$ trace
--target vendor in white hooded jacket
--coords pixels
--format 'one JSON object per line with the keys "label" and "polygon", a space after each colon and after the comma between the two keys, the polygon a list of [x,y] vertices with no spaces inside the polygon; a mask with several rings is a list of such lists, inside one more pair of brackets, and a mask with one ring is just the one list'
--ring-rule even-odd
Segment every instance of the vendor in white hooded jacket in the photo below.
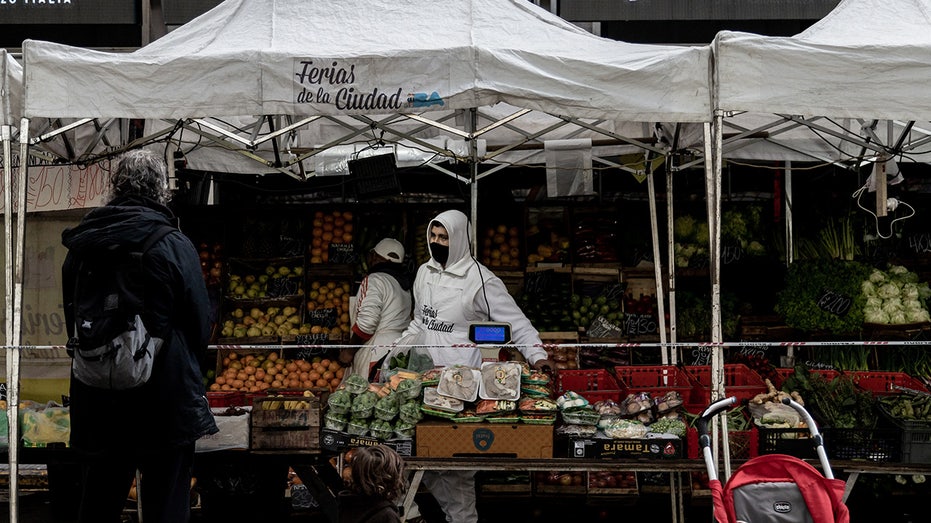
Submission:
{"label": "vendor in white hooded jacket", "polygon": [[513,341],[529,363],[537,369],[556,367],[546,357],[539,334],[521,310],[500,278],[471,256],[468,217],[459,210],[450,210],[437,215],[429,224],[426,237],[431,258],[419,268],[413,285],[414,303],[413,319],[398,341],[397,345],[426,345],[436,366],[464,365],[476,367],[481,366],[481,353],[477,347],[456,347],[456,345],[471,345],[469,338],[470,323],[490,321],[510,323]]}
{"label": "vendor in white hooded jacket", "polygon": [[[437,215],[429,224],[426,238],[432,258],[419,267],[413,286],[415,316],[398,341],[398,345],[425,345],[436,366],[465,365],[479,368],[481,364],[481,351],[469,341],[469,326],[471,322],[486,321],[511,323],[513,341],[529,363],[538,369],[556,367],[546,357],[539,335],[508,292],[502,280],[471,256],[468,217],[460,211],[450,210]],[[441,506],[449,523],[476,523],[478,519],[475,503],[474,471],[426,471],[423,476],[423,482]]]}

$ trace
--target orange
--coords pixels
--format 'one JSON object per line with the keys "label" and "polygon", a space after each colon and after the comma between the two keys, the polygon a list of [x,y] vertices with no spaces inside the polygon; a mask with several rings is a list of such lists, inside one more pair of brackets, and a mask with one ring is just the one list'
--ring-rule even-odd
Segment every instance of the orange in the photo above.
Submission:
{"label": "orange", "polygon": [[335,373],[336,377],[342,379],[344,375],[344,370],[343,368],[339,368]]}
{"label": "orange", "polygon": [[324,368],[328,368],[331,362],[332,361],[328,359],[324,359],[320,361],[320,365]]}
{"label": "orange", "polygon": [[321,378],[316,381],[315,385],[318,387],[326,387],[328,386],[328,382],[325,378]]}
{"label": "orange", "polygon": [[341,382],[341,378],[335,378],[334,376],[334,378],[330,380],[329,385],[331,389],[332,390],[339,386]]}

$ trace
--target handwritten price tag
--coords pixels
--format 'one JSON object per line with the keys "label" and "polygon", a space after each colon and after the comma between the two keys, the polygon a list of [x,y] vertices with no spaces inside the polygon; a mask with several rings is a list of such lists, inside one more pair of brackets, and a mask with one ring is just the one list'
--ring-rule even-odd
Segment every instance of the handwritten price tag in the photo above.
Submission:
{"label": "handwritten price tag", "polygon": [[624,319],[624,330],[629,336],[634,335],[640,335],[653,334],[657,332],[657,324],[655,319],[652,315],[630,314],[625,314]]}
{"label": "handwritten price tag", "polygon": [[818,299],[817,303],[818,307],[825,311],[842,317],[846,315],[852,306],[852,298],[840,293],[835,292],[827,289],[823,289]]}

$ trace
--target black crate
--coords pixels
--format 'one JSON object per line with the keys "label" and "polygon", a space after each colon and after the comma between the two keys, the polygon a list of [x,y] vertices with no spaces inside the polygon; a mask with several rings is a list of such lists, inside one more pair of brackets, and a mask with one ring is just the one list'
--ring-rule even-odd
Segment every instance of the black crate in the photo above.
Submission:
{"label": "black crate", "polygon": [[865,460],[877,462],[900,462],[902,455],[902,433],[899,429],[891,428],[863,429],[847,429],[825,428],[823,432],[827,456],[831,459],[842,460]]}
{"label": "black crate", "polygon": [[817,455],[809,429],[805,428],[774,428],[758,427],[759,436],[758,449],[760,455],[767,454],[785,454],[804,459],[815,459]]}

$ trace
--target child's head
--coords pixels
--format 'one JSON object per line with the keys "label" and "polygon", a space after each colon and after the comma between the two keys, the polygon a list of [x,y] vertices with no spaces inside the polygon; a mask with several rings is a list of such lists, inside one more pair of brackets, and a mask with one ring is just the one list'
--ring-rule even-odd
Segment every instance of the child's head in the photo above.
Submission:
{"label": "child's head", "polygon": [[355,450],[351,462],[351,489],[358,494],[392,500],[398,499],[403,492],[405,487],[402,458],[392,448],[382,445],[368,447],[360,447]]}

